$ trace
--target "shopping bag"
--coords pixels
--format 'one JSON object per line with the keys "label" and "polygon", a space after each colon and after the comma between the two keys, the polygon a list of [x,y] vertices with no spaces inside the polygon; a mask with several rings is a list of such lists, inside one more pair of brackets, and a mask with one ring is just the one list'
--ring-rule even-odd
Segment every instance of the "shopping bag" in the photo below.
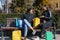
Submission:
{"label": "shopping bag", "polygon": [[34,28],[38,26],[39,24],[40,26],[40,18],[36,17],[37,18],[34,18],[33,24]]}
{"label": "shopping bag", "polygon": [[19,25],[18,22],[18,18],[15,19],[16,27],[20,26]]}
{"label": "shopping bag", "polygon": [[19,30],[15,30],[17,31],[13,31],[12,34],[12,40],[21,40],[21,31]]}
{"label": "shopping bag", "polygon": [[19,28],[22,28],[23,22],[23,20],[18,20],[18,24]]}
{"label": "shopping bag", "polygon": [[53,40],[53,36],[52,32],[48,31],[47,31],[45,35],[45,40]]}

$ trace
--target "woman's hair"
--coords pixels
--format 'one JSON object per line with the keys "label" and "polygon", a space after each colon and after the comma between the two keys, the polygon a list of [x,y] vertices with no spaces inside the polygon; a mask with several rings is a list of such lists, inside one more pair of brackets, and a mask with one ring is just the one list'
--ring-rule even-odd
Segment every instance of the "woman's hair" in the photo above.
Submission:
{"label": "woman's hair", "polygon": [[30,10],[34,10],[34,8],[28,8],[27,11],[28,14],[30,11]]}

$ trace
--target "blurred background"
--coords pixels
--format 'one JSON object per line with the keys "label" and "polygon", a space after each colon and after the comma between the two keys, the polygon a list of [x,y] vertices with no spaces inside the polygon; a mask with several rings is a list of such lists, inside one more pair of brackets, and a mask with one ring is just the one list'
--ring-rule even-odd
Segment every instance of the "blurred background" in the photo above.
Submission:
{"label": "blurred background", "polygon": [[58,29],[60,29],[60,0],[0,0],[0,23],[5,23],[7,21],[4,19],[9,18],[13,18],[18,17],[18,18],[22,17],[22,15],[26,12],[27,8],[32,7],[36,10],[37,10],[39,14],[40,16],[42,12],[41,9],[42,7],[46,5],[47,7],[48,5],[51,10],[53,15],[53,21],[57,22],[56,23],[57,30]]}
{"label": "blurred background", "polygon": [[[6,25],[8,25],[9,24],[8,20],[11,20],[10,22],[13,20],[13,18],[22,18],[22,15],[25,14],[26,11],[27,11],[28,8],[32,7],[32,8],[34,8],[35,10],[37,10],[39,16],[42,14],[42,8],[43,6],[46,6],[50,8],[51,11],[52,11],[52,14],[53,16],[52,18],[54,23],[55,22],[56,23],[56,28],[59,29],[58,31],[59,31],[59,32],[56,33],[60,33],[60,0],[0,0],[0,29],[2,25],[3,27],[6,27]],[[8,31],[6,30],[6,31],[5,30],[0,30],[0,40],[2,40],[3,39],[4,40],[4,37],[6,40],[11,40],[12,30],[10,30]],[[58,37],[57,40],[59,39],[60,34],[55,37]],[[3,37],[3,36],[5,36]],[[7,19],[8,18],[8,19]],[[11,19],[12,19],[12,20]],[[13,24],[12,24],[13,25]],[[4,33],[4,34],[3,34]],[[1,36],[2,36],[2,37]],[[10,37],[9,37],[10,36]],[[2,38],[2,39],[1,38]]]}

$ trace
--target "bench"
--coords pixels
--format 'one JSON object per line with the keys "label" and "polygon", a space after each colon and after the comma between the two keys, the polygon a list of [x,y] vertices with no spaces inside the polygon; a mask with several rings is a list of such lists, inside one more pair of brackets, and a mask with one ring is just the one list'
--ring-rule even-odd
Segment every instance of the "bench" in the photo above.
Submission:
{"label": "bench", "polygon": [[[16,26],[15,25],[11,25],[12,21],[14,24],[14,22],[16,18],[6,18],[7,25],[6,30],[8,26],[9,27],[11,27],[7,29],[16,28]],[[41,29],[38,29],[37,27],[37,29],[33,27],[35,29],[37,30],[35,31],[41,31]],[[53,27],[49,27],[48,29],[53,29]],[[19,17],[18,19],[20,19]]]}
{"label": "bench", "polygon": [[[14,22],[16,18],[6,18],[7,26],[8,27],[4,27],[1,29],[8,30],[17,30],[19,28],[16,28],[15,24],[14,26],[10,26],[12,22]],[[36,31],[39,32],[42,30],[37,28]],[[51,29],[55,28],[54,27],[50,27],[47,29],[45,30]],[[34,26],[33,28],[35,29]],[[20,18],[19,17],[19,19],[20,19]],[[29,28],[29,30],[30,30],[30,29]]]}
{"label": "bench", "polygon": [[0,29],[5,30],[18,30],[18,28],[14,27],[3,27]]}

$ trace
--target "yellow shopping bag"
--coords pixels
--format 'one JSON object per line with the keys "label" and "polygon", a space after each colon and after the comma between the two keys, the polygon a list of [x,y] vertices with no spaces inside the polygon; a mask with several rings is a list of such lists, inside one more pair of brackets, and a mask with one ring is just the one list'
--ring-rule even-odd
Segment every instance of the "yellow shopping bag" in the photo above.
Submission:
{"label": "yellow shopping bag", "polygon": [[19,30],[15,30],[17,31],[13,31],[12,34],[12,40],[21,40],[21,31]]}
{"label": "yellow shopping bag", "polygon": [[39,26],[37,25],[40,25],[40,18],[36,18],[38,17],[34,18],[33,24],[34,28]]}

